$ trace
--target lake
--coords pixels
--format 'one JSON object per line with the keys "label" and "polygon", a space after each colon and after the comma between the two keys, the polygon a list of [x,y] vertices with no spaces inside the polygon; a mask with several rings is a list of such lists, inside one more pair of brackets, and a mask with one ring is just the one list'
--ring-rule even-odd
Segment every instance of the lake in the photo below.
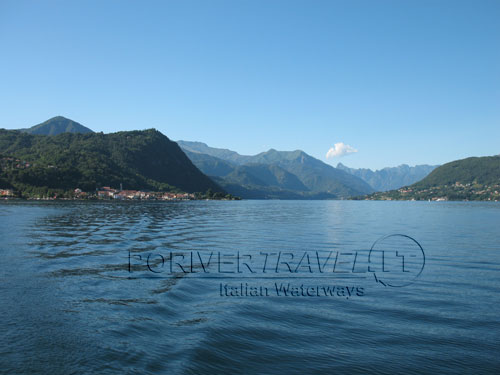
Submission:
{"label": "lake", "polygon": [[498,373],[500,369],[500,203],[490,202],[269,201],[130,202],[0,202],[0,374],[338,374]]}

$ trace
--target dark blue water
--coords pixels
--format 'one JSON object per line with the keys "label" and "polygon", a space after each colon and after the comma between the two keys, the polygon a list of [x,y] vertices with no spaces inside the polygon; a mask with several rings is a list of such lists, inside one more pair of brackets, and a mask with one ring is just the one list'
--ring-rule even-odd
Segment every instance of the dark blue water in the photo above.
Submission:
{"label": "dark blue water", "polygon": [[[406,373],[500,373],[500,205],[496,203],[319,201],[240,201],[228,202],[198,201],[170,203],[4,202],[0,206],[0,374],[235,374]],[[406,257],[406,270],[391,281],[378,264],[367,271],[369,249],[378,238],[397,233],[413,237],[425,252],[425,267],[418,278],[415,271],[422,260],[418,251]],[[324,261],[329,251],[342,253],[334,273],[316,273],[315,253]],[[311,257],[309,265],[303,262],[299,272],[291,275],[283,261],[277,273],[275,267],[276,253],[298,262],[304,253]],[[229,296],[225,290],[238,290],[242,284],[268,291],[269,295]],[[275,287],[289,285],[304,289],[297,295],[277,295]],[[209,254],[213,255],[210,272],[198,263],[190,270],[189,254],[208,266]],[[239,273],[235,266],[238,252],[245,264]],[[391,260],[402,260],[403,243],[396,243],[399,255]],[[264,254],[268,254],[268,268],[263,272]],[[337,287],[333,295],[320,288]],[[360,256],[352,269],[354,253]],[[399,287],[407,278],[411,284]],[[173,253],[176,262],[168,262]],[[222,261],[217,269],[217,255]]]}

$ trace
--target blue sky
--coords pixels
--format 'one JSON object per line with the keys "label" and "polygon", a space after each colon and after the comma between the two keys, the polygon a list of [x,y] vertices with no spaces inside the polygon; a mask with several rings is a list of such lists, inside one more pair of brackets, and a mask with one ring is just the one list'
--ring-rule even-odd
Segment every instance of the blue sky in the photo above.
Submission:
{"label": "blue sky", "polygon": [[[272,148],[283,150],[300,149],[335,166],[338,161],[352,167],[380,168],[402,164],[439,164],[466,157],[500,154],[500,1],[410,1],[238,1],[3,1],[0,5],[0,126],[8,129],[32,126],[56,115],[69,117],[96,131],[110,132],[155,127],[174,140],[198,140],[215,147],[229,148],[244,154],[254,154]],[[324,159],[328,149],[341,142],[359,151],[340,158]]]}

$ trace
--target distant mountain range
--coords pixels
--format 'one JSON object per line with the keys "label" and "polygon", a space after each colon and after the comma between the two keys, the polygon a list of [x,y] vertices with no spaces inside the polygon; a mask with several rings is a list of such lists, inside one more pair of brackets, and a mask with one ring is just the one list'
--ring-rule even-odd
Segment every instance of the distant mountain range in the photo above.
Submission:
{"label": "distant mountain range", "polygon": [[209,147],[203,143],[199,142],[177,141],[186,154],[201,171],[210,176],[230,193],[248,198],[315,199],[326,199],[345,198],[374,191],[366,182],[355,176],[320,161],[300,150],[292,151],[279,151],[272,149],[253,156],[241,155],[234,151]]}
{"label": "distant mountain range", "polygon": [[347,167],[341,163],[338,163],[337,168],[345,171],[359,177],[369,184],[375,191],[387,191],[410,185],[421,180],[434,170],[438,165],[418,165],[413,167],[403,164],[397,167],[389,167],[374,171],[370,169],[355,169]]}
{"label": "distant mountain range", "polygon": [[[141,131],[128,131],[106,134],[85,131],[84,135],[78,132],[66,132],[52,136],[33,134],[23,131],[0,129],[0,157],[2,169],[0,175],[0,188],[13,188],[27,196],[44,194],[49,191],[58,190],[63,192],[78,188],[88,191],[94,191],[97,187],[108,186],[117,188],[122,184],[125,189],[138,189],[162,191],[206,192],[208,190],[223,192],[222,188],[196,168],[175,142],[170,141],[165,135],[153,129]],[[35,127],[37,132],[44,134],[50,134],[58,129],[83,130],[70,120],[58,117]]]}
{"label": "distant mountain range", "polygon": [[[316,196],[320,192],[320,197],[330,196],[344,197],[355,195],[362,191],[386,191],[408,185],[420,180],[429,174],[437,166],[419,165],[412,167],[404,164],[398,167],[386,168],[375,171],[368,169],[357,169],[349,168],[340,163],[335,168],[316,159],[299,150],[291,152],[277,151],[273,149],[253,156],[241,155],[234,151],[227,149],[212,148],[201,142],[178,141],[179,145],[198,168],[208,175],[216,177],[218,183],[230,190],[238,189],[244,196],[248,196],[249,191],[241,192],[242,186],[253,191],[250,196],[267,197],[277,197],[290,196],[295,198]],[[302,183],[301,187],[294,185],[294,189],[270,180],[263,181],[251,177],[257,173],[251,168],[256,168],[255,164],[264,164],[279,167],[292,174]],[[359,179],[350,179],[339,171],[343,171]],[[237,167],[246,165],[243,170]],[[363,185],[359,180],[365,181]]]}
{"label": "distant mountain range", "polygon": [[424,179],[409,186],[386,192],[380,192],[367,196],[366,199],[399,200],[500,200],[500,156],[481,157],[473,157],[455,161],[445,164],[435,169]]}

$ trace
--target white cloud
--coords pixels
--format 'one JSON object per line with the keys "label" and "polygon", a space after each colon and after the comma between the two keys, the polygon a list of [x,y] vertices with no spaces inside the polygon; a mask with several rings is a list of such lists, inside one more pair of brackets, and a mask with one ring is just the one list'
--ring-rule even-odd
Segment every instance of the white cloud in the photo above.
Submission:
{"label": "white cloud", "polygon": [[355,153],[359,151],[358,150],[349,145],[344,144],[343,142],[339,142],[334,145],[334,147],[330,148],[326,154],[326,159],[337,157],[341,157],[351,153]]}

